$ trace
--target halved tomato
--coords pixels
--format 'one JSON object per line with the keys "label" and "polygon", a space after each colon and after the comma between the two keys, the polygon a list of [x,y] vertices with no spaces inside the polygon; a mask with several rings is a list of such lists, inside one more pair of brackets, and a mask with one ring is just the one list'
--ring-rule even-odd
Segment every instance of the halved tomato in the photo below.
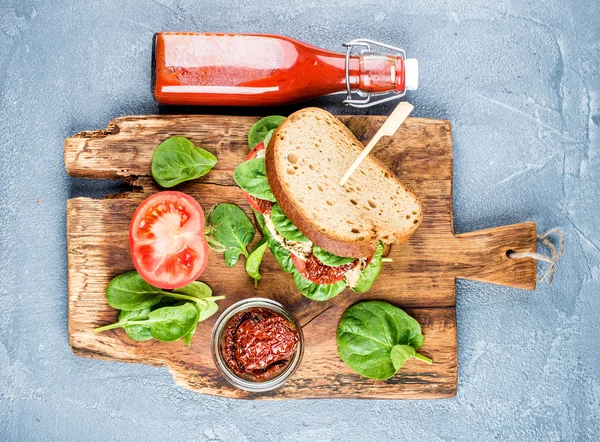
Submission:
{"label": "halved tomato", "polygon": [[[246,192],[243,192],[245,198],[249,204],[252,208],[260,213],[265,214],[270,213],[271,209],[274,204],[273,202],[254,197]],[[256,158],[259,151],[265,149],[264,143],[260,142],[250,151],[246,158],[248,160]]]}
{"label": "halved tomato", "polygon": [[297,257],[294,253],[290,253],[292,261],[296,268],[302,276],[312,282],[319,284],[333,284],[343,279],[345,273],[354,268],[359,263],[357,261],[339,266],[328,266],[320,262],[316,256],[311,253],[305,261]]}
{"label": "halved tomato", "polygon": [[155,194],[143,201],[136,210],[131,220],[129,231],[130,250],[133,262],[137,271],[148,283],[163,289],[175,289],[189,284],[200,276],[206,267],[208,256],[208,246],[204,234],[204,214],[202,208],[194,198],[181,192],[173,191],[164,191]]}

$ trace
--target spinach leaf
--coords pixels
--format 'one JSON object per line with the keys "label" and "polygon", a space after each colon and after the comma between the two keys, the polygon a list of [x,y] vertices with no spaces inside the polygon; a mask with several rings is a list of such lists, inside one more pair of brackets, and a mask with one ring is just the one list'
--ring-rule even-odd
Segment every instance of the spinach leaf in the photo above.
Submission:
{"label": "spinach leaf", "polygon": [[254,287],[258,289],[258,281],[262,278],[259,272],[259,268],[263,258],[267,245],[267,239],[263,237],[257,244],[254,248],[252,252],[246,261],[245,266],[248,275],[254,279]]}
{"label": "spinach leaf", "polygon": [[369,290],[372,286],[379,275],[381,271],[382,265],[382,257],[384,249],[383,244],[380,242],[374,255],[371,261],[367,267],[362,271],[355,287],[351,289],[358,293],[363,293]]}
{"label": "spinach leaf", "polygon": [[408,359],[415,358],[427,363],[432,364],[433,360],[416,352],[422,345],[424,340],[419,323],[402,310],[386,302],[380,301],[365,301],[353,305],[344,312],[339,322],[336,336],[339,355],[344,362],[360,375],[376,379],[387,379],[393,376],[404,364]]}
{"label": "spinach leaf", "polygon": [[213,301],[225,298],[223,296],[217,297],[212,297],[212,289],[206,284],[199,281],[195,281],[190,284],[184,287],[175,289],[172,292],[185,295],[196,298],[196,302],[201,306],[209,304],[207,303]]}
{"label": "spinach leaf", "polygon": [[276,259],[279,264],[286,273],[291,273],[296,269],[291,259],[290,252],[273,239],[270,233],[266,227],[264,221],[264,216],[260,213],[254,210],[255,216],[265,238],[267,238],[267,243],[273,255]]}
{"label": "spinach leaf", "polygon": [[417,353],[413,347],[409,345],[404,345],[396,344],[391,350],[390,355],[391,361],[396,371],[400,369],[408,360],[414,358]]}
{"label": "spinach leaf", "polygon": [[188,139],[180,136],[174,136],[167,139],[160,144],[155,151],[152,158],[151,170],[154,180],[162,187],[169,188],[185,181],[196,179],[208,173],[217,164],[217,158],[212,154],[204,149],[198,148]]}
{"label": "spinach leaf", "polygon": [[[208,306],[200,311],[200,314],[199,321],[203,321],[208,318],[215,314],[218,310],[218,304],[214,301],[215,299],[220,297],[212,297],[211,300],[214,300],[213,301],[208,303]],[[222,298],[225,299],[224,295]]]}
{"label": "spinach leaf", "polygon": [[[285,121],[286,117],[280,116],[268,116],[263,118],[253,125],[249,132],[248,137],[248,144],[251,149],[255,146],[262,141],[264,141],[269,132],[275,130]],[[265,142],[265,147],[267,146],[267,142]]]}
{"label": "spinach leaf", "polygon": [[256,158],[245,161],[238,165],[234,172],[234,179],[237,185],[249,194],[255,197],[273,202],[276,202],[275,198],[269,185],[266,174],[264,158]]}
{"label": "spinach leaf", "polygon": [[[205,308],[200,308],[197,303],[195,308],[198,308],[199,313],[198,322],[201,322],[215,314],[220,309],[216,302],[213,301],[219,298],[225,299],[225,296],[214,296],[210,298],[212,302],[208,301],[208,306]],[[188,333],[184,335],[181,339],[185,345],[189,347],[192,343],[192,339],[197,328],[199,324],[196,324]]]}
{"label": "spinach leaf", "polygon": [[103,329],[117,328],[122,326],[133,341],[145,341],[153,338],[152,337],[149,327],[144,325],[126,325],[130,321],[134,321],[147,319],[152,308],[145,308],[140,310],[126,311],[121,311],[118,318],[118,322],[109,326],[111,327],[103,327]]}
{"label": "spinach leaf", "polygon": [[[208,307],[201,309],[196,303],[196,306],[199,310],[199,318],[198,322],[203,321],[213,315],[218,311],[218,306],[216,302],[208,302]],[[197,323],[191,331],[182,337],[182,340],[186,346],[191,346],[191,341],[197,328]],[[218,297],[213,297],[210,299],[214,299]]]}
{"label": "spinach leaf", "polygon": [[296,268],[293,263],[291,257],[291,253],[272,238],[270,236],[267,242],[270,249],[279,264],[286,273],[293,273]]}
{"label": "spinach leaf", "polygon": [[316,284],[305,278],[295,269],[293,276],[293,279],[296,286],[303,295],[311,300],[320,301],[326,301],[336,296],[346,288],[346,283],[343,279],[333,284]]}
{"label": "spinach leaf", "polygon": [[207,215],[206,220],[205,235],[209,246],[214,250],[224,253],[225,262],[227,266],[235,266],[239,259],[239,257],[242,253],[247,259],[249,255],[247,247],[254,237],[256,231],[252,223],[244,211],[234,204],[225,203],[221,203],[211,209]]}
{"label": "spinach leaf", "polygon": [[354,262],[356,258],[341,257],[330,253],[315,245],[313,245],[312,251],[319,261],[324,264],[328,266],[338,266]]}
{"label": "spinach leaf", "polygon": [[168,342],[177,340],[183,337],[195,327],[199,318],[199,310],[191,303],[186,303],[180,306],[164,307],[150,312],[146,321],[141,321],[149,325],[152,336],[159,341]]}
{"label": "spinach leaf", "polygon": [[[213,311],[214,307],[217,306],[216,301],[225,299],[225,296],[212,296],[212,289],[205,283],[199,281],[195,281],[184,287],[172,290],[174,291],[172,292],[186,295],[193,298],[200,311],[200,321],[206,319],[216,312],[216,310]],[[209,314],[208,312],[213,312]]]}
{"label": "spinach leaf", "polygon": [[190,345],[191,347],[191,341],[196,331],[197,327],[197,322],[192,329],[181,338],[185,345],[189,347]]}
{"label": "spinach leaf", "polygon": [[256,220],[261,231],[264,236],[265,236],[269,233],[267,229],[265,224],[264,215],[254,209],[252,209]]}
{"label": "spinach leaf", "polygon": [[305,242],[309,241],[287,217],[284,213],[279,204],[275,204],[272,208],[271,213],[271,218],[276,229],[279,234],[286,239],[292,241]]}
{"label": "spinach leaf", "polygon": [[[207,300],[204,299],[212,293],[206,284],[199,282],[194,282],[189,285],[182,288],[176,289],[172,292],[166,291],[151,285],[142,278],[137,271],[130,271],[119,275],[112,279],[108,285],[106,293],[107,300],[110,306],[122,310],[129,311],[140,310],[152,307],[158,304],[163,298],[167,297],[182,300],[192,301],[200,305],[207,305]],[[219,300],[225,297],[213,297],[209,300]],[[207,296],[202,296],[202,292],[206,293],[206,289],[209,291]]]}
{"label": "spinach leaf", "polygon": [[108,285],[106,292],[107,301],[110,306],[122,310],[139,310],[150,307],[158,303],[168,293],[160,289],[149,284],[139,275],[137,271],[130,271],[119,275],[112,279]]}
{"label": "spinach leaf", "polygon": [[[124,327],[124,328],[130,338],[135,341],[145,341],[153,338],[152,337],[149,326],[139,325],[129,325]],[[152,308],[145,308],[140,310],[126,311],[121,311],[118,318],[119,323],[135,320],[140,320],[147,319]]]}
{"label": "spinach leaf", "polygon": [[[225,299],[225,296],[212,296],[212,291],[208,285],[202,282],[196,281],[187,286],[174,290],[175,293],[180,293],[197,299],[196,304],[195,305],[199,312],[199,322],[208,318],[218,311],[218,306],[216,301]],[[191,340],[196,330],[197,324],[192,330],[182,337],[183,342],[189,347],[191,344]]]}
{"label": "spinach leaf", "polygon": [[[167,295],[176,299],[191,301],[200,309],[202,317],[203,310],[211,309],[215,305],[216,301],[225,299],[225,296],[212,296],[212,291],[206,284],[196,281],[182,288],[175,289],[172,293],[167,293]],[[203,317],[205,319],[211,315]]]}
{"label": "spinach leaf", "polygon": [[269,142],[276,130],[277,129],[272,129],[268,131],[263,141],[265,149],[268,147]]}

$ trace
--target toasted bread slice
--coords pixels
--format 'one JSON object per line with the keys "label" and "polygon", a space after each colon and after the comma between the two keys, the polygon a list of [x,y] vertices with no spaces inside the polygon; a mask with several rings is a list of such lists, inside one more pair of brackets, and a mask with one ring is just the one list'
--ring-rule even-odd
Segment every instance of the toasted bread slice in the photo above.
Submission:
{"label": "toasted bread slice", "polygon": [[286,215],[308,239],[330,253],[346,257],[368,257],[374,253],[379,240],[386,244],[399,243],[408,239],[419,225],[422,218],[421,204],[415,193],[400,181],[395,174],[372,155],[368,156],[343,187],[337,183],[362,150],[363,146],[341,122],[329,113],[317,108],[307,108],[291,114],[273,135],[266,151],[266,171],[269,184],[277,201]]}

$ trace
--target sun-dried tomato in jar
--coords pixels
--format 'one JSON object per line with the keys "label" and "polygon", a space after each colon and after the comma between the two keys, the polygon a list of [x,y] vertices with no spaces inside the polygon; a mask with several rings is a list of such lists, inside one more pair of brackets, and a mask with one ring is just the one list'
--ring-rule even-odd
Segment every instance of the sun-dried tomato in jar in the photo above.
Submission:
{"label": "sun-dried tomato in jar", "polygon": [[238,376],[249,381],[262,382],[276,377],[287,368],[298,348],[299,340],[299,334],[295,325],[282,315],[268,308],[260,307],[250,307],[235,314],[226,324],[222,336],[221,348],[225,363],[230,370]]}

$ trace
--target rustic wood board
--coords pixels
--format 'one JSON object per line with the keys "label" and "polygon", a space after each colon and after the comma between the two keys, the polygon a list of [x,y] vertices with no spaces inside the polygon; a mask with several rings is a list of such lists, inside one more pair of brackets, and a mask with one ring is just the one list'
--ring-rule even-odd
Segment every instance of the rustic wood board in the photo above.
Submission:
{"label": "rustic wood board", "polygon": [[[531,222],[458,235],[453,234],[452,209],[452,152],[450,123],[446,121],[409,118],[394,137],[382,140],[373,152],[415,190],[423,202],[424,216],[422,224],[409,241],[392,249],[393,263],[387,263],[371,291],[360,296],[348,290],[332,300],[323,303],[307,300],[296,290],[290,276],[282,271],[270,253],[266,254],[261,269],[263,277],[256,291],[242,265],[227,269],[221,255],[211,252],[208,266],[201,279],[209,284],[216,294],[228,296],[220,305],[220,311],[240,299],[257,296],[273,298],[287,306],[301,321],[306,341],[304,358],[299,370],[285,386],[269,393],[251,394],[231,387],[216,370],[210,354],[210,334],[218,314],[200,324],[190,348],[181,343],[133,342],[119,329],[95,335],[93,328],[114,321],[118,313],[105,302],[105,288],[112,277],[133,268],[128,246],[128,224],[136,206],[146,197],[159,190],[150,177],[150,162],[155,147],[169,136],[182,135],[218,156],[218,165],[205,177],[177,188],[196,197],[206,211],[217,202],[233,202],[252,214],[233,178],[233,170],[247,155],[247,134],[256,117],[181,115],[123,117],[110,122],[106,130],[79,133],[65,141],[65,162],[68,174],[77,177],[125,180],[133,185],[133,192],[104,199],[74,198],[67,201],[69,338],[73,351],[81,356],[168,366],[177,383],[198,392],[238,398],[356,398],[409,399],[445,398],[455,395],[457,387],[457,351],[455,301],[455,279],[463,278],[527,289],[535,288],[536,266],[532,259],[508,259],[507,250],[535,252],[536,238],[535,224]],[[421,352],[436,361],[431,366],[412,360],[396,375],[388,381],[371,381],[354,373],[337,356],[335,334],[338,320],[344,309],[361,299],[383,299],[403,308],[421,323],[425,340]],[[386,118],[377,116],[344,116],[339,117],[361,141],[369,140]]]}

